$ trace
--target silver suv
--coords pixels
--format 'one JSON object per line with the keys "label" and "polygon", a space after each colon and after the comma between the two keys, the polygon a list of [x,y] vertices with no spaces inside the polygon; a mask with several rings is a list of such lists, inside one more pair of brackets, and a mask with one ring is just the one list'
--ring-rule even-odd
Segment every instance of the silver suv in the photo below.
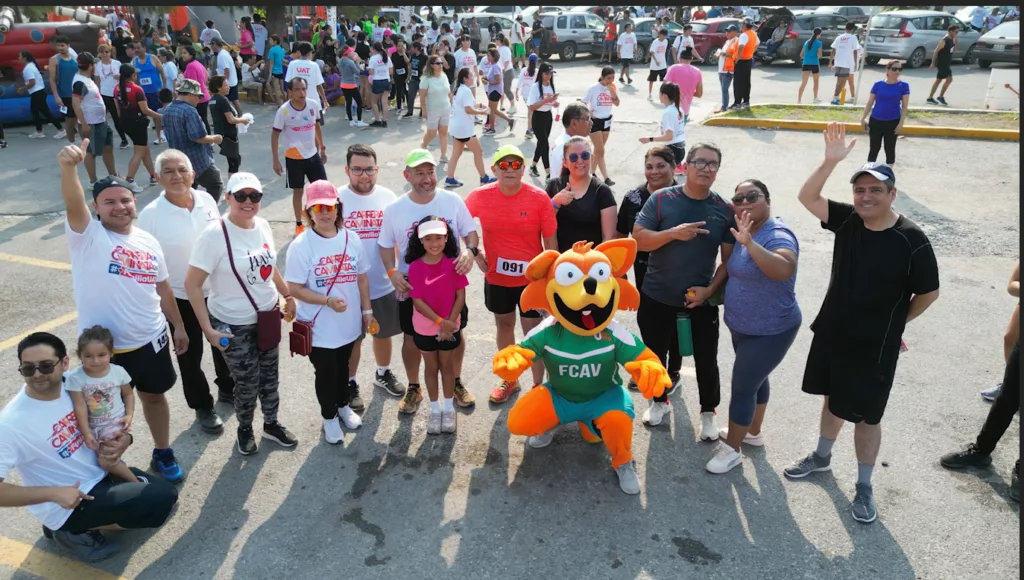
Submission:
{"label": "silver suv", "polygon": [[594,14],[580,11],[561,11],[549,13],[541,14],[541,22],[546,31],[542,43],[541,55],[545,58],[552,54],[558,54],[563,61],[573,61],[579,53],[584,52],[599,55],[602,45],[604,22]]}
{"label": "silver suv", "polygon": [[974,50],[980,34],[954,16],[944,12],[917,10],[900,10],[889,12],[885,12],[872,17],[869,26],[869,34],[866,44],[866,63],[870,65],[877,64],[881,58],[899,59],[905,61],[910,68],[917,68],[929,63],[940,40],[947,34],[949,26],[955,25],[959,28],[957,48],[953,55],[953,59],[962,59],[965,65],[975,63]]}

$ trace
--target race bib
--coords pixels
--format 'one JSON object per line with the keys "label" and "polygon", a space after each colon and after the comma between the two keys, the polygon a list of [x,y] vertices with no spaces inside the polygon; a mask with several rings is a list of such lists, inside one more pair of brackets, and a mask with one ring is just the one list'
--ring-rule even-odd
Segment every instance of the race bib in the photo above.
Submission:
{"label": "race bib", "polygon": [[154,350],[154,352],[160,353],[168,344],[168,336],[166,332],[164,332],[151,343]]}
{"label": "race bib", "polygon": [[142,77],[144,78],[140,78],[140,85],[143,86],[148,86],[152,84],[152,79],[148,77]]}
{"label": "race bib", "polygon": [[401,68],[395,70],[395,74],[398,75],[402,75],[406,74],[406,69],[402,68]]}
{"label": "race bib", "polygon": [[525,275],[525,270],[529,262],[523,261],[508,260],[498,257],[496,265],[496,272],[502,274],[512,276],[521,276]]}
{"label": "race bib", "polygon": [[419,71],[415,69],[411,71],[411,76],[414,77],[418,77],[419,75]]}

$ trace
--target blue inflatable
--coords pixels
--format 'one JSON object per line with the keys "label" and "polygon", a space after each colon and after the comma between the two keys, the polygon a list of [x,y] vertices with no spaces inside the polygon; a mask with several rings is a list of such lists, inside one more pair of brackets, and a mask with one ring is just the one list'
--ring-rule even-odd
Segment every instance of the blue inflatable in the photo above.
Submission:
{"label": "blue inflatable", "polygon": [[[6,126],[29,123],[33,121],[30,106],[30,98],[28,94],[18,94],[16,90],[16,83],[11,81],[0,81],[0,123]],[[49,88],[46,88],[48,106],[52,115],[57,118],[63,117],[50,92]]]}

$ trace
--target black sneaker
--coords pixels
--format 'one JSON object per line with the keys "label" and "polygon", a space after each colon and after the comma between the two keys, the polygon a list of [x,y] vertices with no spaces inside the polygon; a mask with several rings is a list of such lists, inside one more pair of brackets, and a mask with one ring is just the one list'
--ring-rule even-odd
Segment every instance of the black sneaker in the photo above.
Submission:
{"label": "black sneaker", "polygon": [[934,98],[930,97],[926,99],[926,103],[935,105],[940,104]]}
{"label": "black sneaker", "polygon": [[391,396],[400,397],[404,395],[406,391],[406,386],[396,378],[389,368],[382,374],[375,372],[374,386],[386,390]]}
{"label": "black sneaker", "polygon": [[606,178],[604,181],[605,185],[609,186],[614,186],[615,184],[615,182],[610,178]]}
{"label": "black sneaker", "polygon": [[274,441],[284,447],[288,448],[296,446],[298,441],[292,433],[278,422],[275,422],[270,424],[264,423],[264,437]]}
{"label": "black sneaker", "polygon": [[413,113],[409,112],[405,113],[402,118],[411,118],[413,115]]}
{"label": "black sneaker", "polygon": [[78,558],[90,562],[98,562],[111,557],[120,551],[120,546],[115,540],[106,538],[102,533],[94,530],[75,534],[63,531],[53,531],[47,534],[44,527],[44,533],[50,538],[54,539],[57,543],[75,553]]}
{"label": "black sneaker", "polygon": [[509,122],[509,132],[512,132],[514,129],[515,123],[516,123],[515,119],[510,119]]}
{"label": "black sneaker", "polygon": [[944,97],[939,96],[936,100],[939,103],[937,104],[948,106],[948,104],[944,98]]}
{"label": "black sneaker", "polygon": [[940,464],[947,469],[960,469],[968,467],[984,467],[990,465],[992,461],[991,455],[982,453],[977,449],[976,445],[972,443],[963,450],[945,455],[940,458]]}
{"label": "black sneaker", "polygon": [[381,127],[383,128],[387,128],[388,126],[386,119],[385,121],[381,121]]}
{"label": "black sneaker", "polygon": [[377,120],[375,120],[369,124],[369,127],[381,127],[383,126],[381,121]]}
{"label": "black sneaker", "polygon": [[358,413],[362,413],[365,409],[365,405],[359,394],[359,387],[355,380],[349,380],[349,386],[353,394],[349,404],[352,410]]}
{"label": "black sneaker", "polygon": [[540,173],[536,165],[531,165],[529,169],[529,172],[531,176],[536,177],[540,177]]}
{"label": "black sneaker", "polygon": [[243,427],[239,427],[237,433],[237,445],[239,452],[243,455],[251,455],[257,453],[258,449],[256,442],[255,442],[253,430],[251,426],[245,426]]}

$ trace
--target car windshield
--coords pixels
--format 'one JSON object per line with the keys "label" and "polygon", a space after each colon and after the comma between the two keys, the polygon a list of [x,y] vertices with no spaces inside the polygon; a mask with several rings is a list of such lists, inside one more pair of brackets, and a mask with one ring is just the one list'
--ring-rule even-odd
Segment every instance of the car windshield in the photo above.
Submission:
{"label": "car windshield", "polygon": [[1012,38],[1019,38],[1020,25],[1020,21],[1010,21],[996,26],[992,30],[985,34],[986,37],[993,37],[997,38],[1001,37]]}
{"label": "car windshield", "polygon": [[903,20],[902,16],[894,15],[880,14],[872,17],[870,24],[870,28],[893,29],[899,29]]}

